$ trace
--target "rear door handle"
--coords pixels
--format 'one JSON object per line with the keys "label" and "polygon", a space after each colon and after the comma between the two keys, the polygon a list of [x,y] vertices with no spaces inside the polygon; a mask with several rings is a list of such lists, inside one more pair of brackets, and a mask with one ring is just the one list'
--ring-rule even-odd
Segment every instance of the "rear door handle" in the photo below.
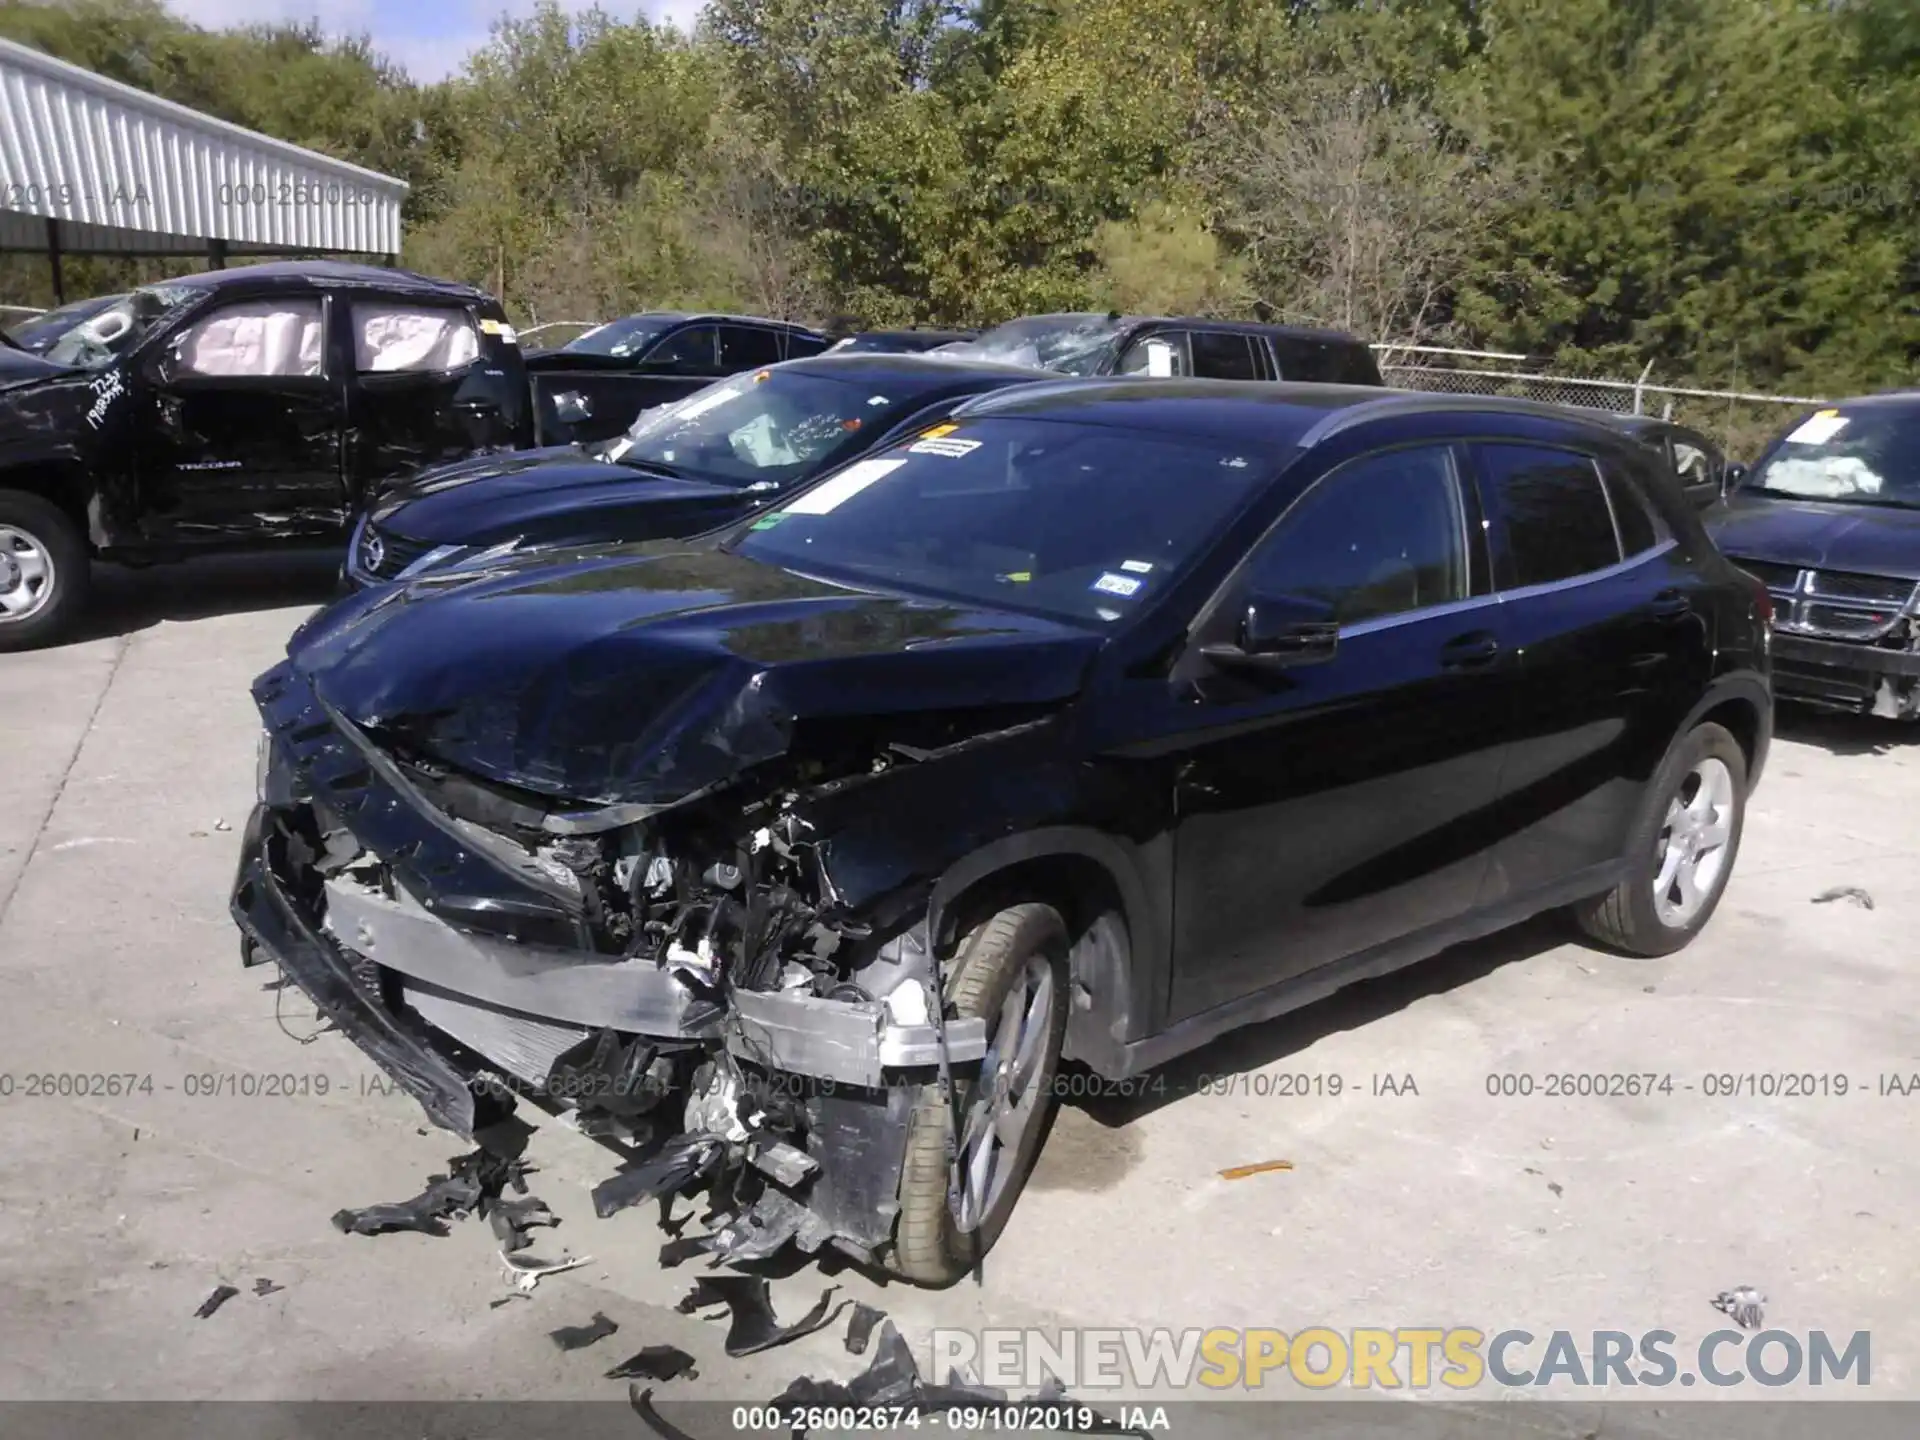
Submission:
{"label": "rear door handle", "polygon": [[1499,642],[1491,632],[1477,631],[1456,637],[1443,645],[1440,654],[1440,664],[1447,669],[1471,668],[1487,664],[1496,658],[1500,650]]}
{"label": "rear door handle", "polygon": [[1692,609],[1690,598],[1680,589],[1668,589],[1657,593],[1648,609],[1655,619],[1665,621],[1677,620],[1689,614]]}

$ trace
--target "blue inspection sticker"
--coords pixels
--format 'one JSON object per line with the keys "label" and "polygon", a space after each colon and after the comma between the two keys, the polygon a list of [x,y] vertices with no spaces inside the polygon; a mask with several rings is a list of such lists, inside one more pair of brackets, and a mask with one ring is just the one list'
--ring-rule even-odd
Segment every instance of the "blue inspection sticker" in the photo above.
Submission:
{"label": "blue inspection sticker", "polygon": [[1118,596],[1124,598],[1130,598],[1137,594],[1145,582],[1138,577],[1108,572],[1102,574],[1090,587],[1092,591]]}

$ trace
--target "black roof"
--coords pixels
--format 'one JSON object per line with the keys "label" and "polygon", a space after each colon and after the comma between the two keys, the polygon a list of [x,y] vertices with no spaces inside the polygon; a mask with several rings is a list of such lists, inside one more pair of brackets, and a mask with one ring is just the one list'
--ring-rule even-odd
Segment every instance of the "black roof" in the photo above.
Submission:
{"label": "black roof", "polygon": [[302,282],[315,285],[353,286],[417,294],[426,293],[464,300],[487,297],[484,292],[462,283],[429,277],[399,268],[328,260],[292,260],[240,265],[154,282],[146,288],[165,286],[213,290],[277,282],[291,286]]}
{"label": "black roof", "polygon": [[1311,445],[1332,432],[1369,420],[1416,414],[1479,414],[1541,419],[1582,428],[1597,435],[1620,435],[1604,413],[1519,399],[1398,390],[1374,386],[1175,378],[1118,377],[1083,379],[1056,376],[1047,382],[998,391],[969,402],[962,412],[969,416],[1020,416],[1038,419],[1059,419],[1270,445]]}
{"label": "black roof", "polygon": [[800,322],[776,319],[768,317],[717,312],[696,312],[669,310],[649,310],[621,315],[606,323],[642,318],[658,319],[676,324],[686,322],[735,322],[770,327],[813,335],[824,333]]}
{"label": "black roof", "polygon": [[1054,322],[1063,325],[1100,320],[1129,330],[1145,325],[1200,325],[1215,330],[1252,334],[1281,334],[1291,337],[1347,345],[1361,345],[1365,343],[1351,333],[1331,329],[1255,321],[1195,316],[1178,316],[1143,314],[1114,314],[1110,312],[1056,312],[1012,317],[1001,324],[1024,322]]}
{"label": "black roof", "polygon": [[1638,438],[1667,433],[1675,433],[1707,439],[1705,433],[1697,428],[1672,419],[1657,416],[1625,414],[1595,410],[1594,414],[1603,416],[1617,427]]}
{"label": "black roof", "polygon": [[1836,409],[1859,408],[1886,408],[1895,409],[1920,406],[1920,389],[1906,388],[1879,392],[1838,400],[1812,403],[1806,408]]}

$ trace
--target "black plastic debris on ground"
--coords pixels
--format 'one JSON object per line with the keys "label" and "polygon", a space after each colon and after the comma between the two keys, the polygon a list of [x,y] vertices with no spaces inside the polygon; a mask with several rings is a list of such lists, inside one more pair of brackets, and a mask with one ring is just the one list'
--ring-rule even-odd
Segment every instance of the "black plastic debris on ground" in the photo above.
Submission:
{"label": "black plastic debris on ground", "polygon": [[[509,1186],[524,1197],[526,1164],[482,1148],[450,1160],[448,1173],[431,1175],[426,1190],[409,1200],[339,1210],[331,1221],[342,1233],[372,1236],[406,1230],[443,1237],[449,1233],[446,1221],[477,1213],[489,1220],[508,1252],[525,1247],[524,1230],[528,1225],[557,1223],[540,1200],[504,1201],[500,1197]],[[499,1223],[490,1219],[497,1206],[506,1213]]]}
{"label": "black plastic debris on ground", "polygon": [[648,1158],[601,1183],[590,1192],[597,1217],[604,1219],[646,1198],[670,1196],[681,1191],[714,1168],[724,1153],[724,1143],[715,1136],[682,1134],[667,1141]]}
{"label": "black plastic debris on ground", "polygon": [[708,1235],[695,1236],[675,1236],[662,1245],[659,1255],[659,1263],[662,1268],[674,1268],[686,1261],[708,1253],[712,1247],[712,1237]]}
{"label": "black plastic debris on ground", "polygon": [[226,1284],[218,1285],[196,1310],[195,1317],[199,1319],[209,1318],[229,1300],[240,1293],[237,1288]]}
{"label": "black plastic debris on ground", "polygon": [[536,1197],[521,1200],[496,1198],[483,1201],[483,1210],[493,1233],[498,1240],[504,1253],[513,1254],[523,1249],[532,1242],[527,1230],[540,1226],[555,1227],[560,1223],[544,1202]]}
{"label": "black plastic debris on ground", "polygon": [[629,1384],[629,1403],[644,1424],[664,1440],[695,1440],[688,1433],[661,1417],[652,1404],[652,1390],[641,1391],[637,1385]]}
{"label": "black plastic debris on ground", "polygon": [[617,1333],[618,1325],[603,1313],[595,1312],[590,1323],[578,1326],[563,1326],[549,1332],[549,1337],[561,1351],[571,1351],[588,1347],[607,1337]]}
{"label": "black plastic debris on ground", "polygon": [[683,1375],[693,1380],[699,1377],[693,1355],[671,1345],[655,1345],[646,1347],[606,1372],[607,1379],[643,1379],[666,1383]]}
{"label": "black plastic debris on ground", "polygon": [[1862,888],[1854,886],[1841,886],[1832,888],[1812,897],[1812,904],[1826,904],[1841,900],[1846,900],[1862,908],[1869,910],[1874,909],[1875,903],[1870,893]]}
{"label": "black plastic debris on ground", "polygon": [[1136,1435],[1144,1433],[1126,1427],[1068,1396],[1063,1386],[1051,1381],[1027,1405],[1012,1403],[1004,1390],[967,1382],[955,1371],[945,1384],[929,1383],[921,1376],[907,1344],[892,1321],[882,1318],[872,1359],[862,1374],[847,1382],[799,1377],[769,1403],[767,1409],[786,1418],[795,1436],[806,1434],[799,1420],[806,1412],[839,1407],[886,1407],[901,1417],[939,1415],[963,1409],[981,1429],[994,1429],[996,1416],[1010,1428],[1031,1428],[1036,1422],[1033,1403],[1058,1409],[1061,1428],[1081,1433]]}
{"label": "black plastic debris on ground", "polygon": [[829,1286],[811,1311],[792,1325],[780,1327],[772,1308],[768,1280],[763,1276],[724,1275],[699,1277],[693,1290],[675,1306],[679,1313],[690,1314],[716,1306],[725,1306],[732,1317],[724,1348],[728,1356],[738,1358],[764,1351],[813,1333],[831,1323],[839,1311],[831,1307],[835,1286]]}
{"label": "black plastic debris on ground", "polygon": [[263,1277],[259,1277],[254,1281],[253,1292],[254,1296],[264,1296],[283,1291],[287,1287],[279,1286],[270,1279]]}
{"label": "black plastic debris on ground", "polygon": [[858,1356],[865,1353],[875,1328],[885,1317],[884,1313],[857,1300],[853,1305],[844,1344],[848,1353]]}

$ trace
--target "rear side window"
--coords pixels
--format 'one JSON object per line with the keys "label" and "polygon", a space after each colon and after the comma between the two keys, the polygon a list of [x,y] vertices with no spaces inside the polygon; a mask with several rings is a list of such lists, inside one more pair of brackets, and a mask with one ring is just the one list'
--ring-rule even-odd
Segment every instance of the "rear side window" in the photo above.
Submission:
{"label": "rear side window", "polygon": [[1258,380],[1263,378],[1250,337],[1238,333],[1197,330],[1190,333],[1190,351],[1193,374],[1199,377],[1236,380]]}
{"label": "rear side window", "polygon": [[479,334],[468,312],[462,307],[425,306],[405,303],[355,303],[351,306],[355,352],[355,368],[360,373],[445,371],[464,367],[479,358]]}
{"label": "rear side window", "polygon": [[1512,589],[1566,580],[1612,566],[1622,559],[1613,514],[1598,468],[1591,457],[1575,452],[1528,446],[1495,444],[1477,447],[1488,488],[1487,507],[1499,520],[1503,538],[1504,572],[1501,588]]}
{"label": "rear side window", "polygon": [[719,326],[720,365],[725,373],[775,364],[784,359],[779,334],[755,326]]}
{"label": "rear side window", "polygon": [[786,358],[791,359],[806,357],[821,353],[828,348],[828,342],[822,337],[790,332],[786,333]]}

